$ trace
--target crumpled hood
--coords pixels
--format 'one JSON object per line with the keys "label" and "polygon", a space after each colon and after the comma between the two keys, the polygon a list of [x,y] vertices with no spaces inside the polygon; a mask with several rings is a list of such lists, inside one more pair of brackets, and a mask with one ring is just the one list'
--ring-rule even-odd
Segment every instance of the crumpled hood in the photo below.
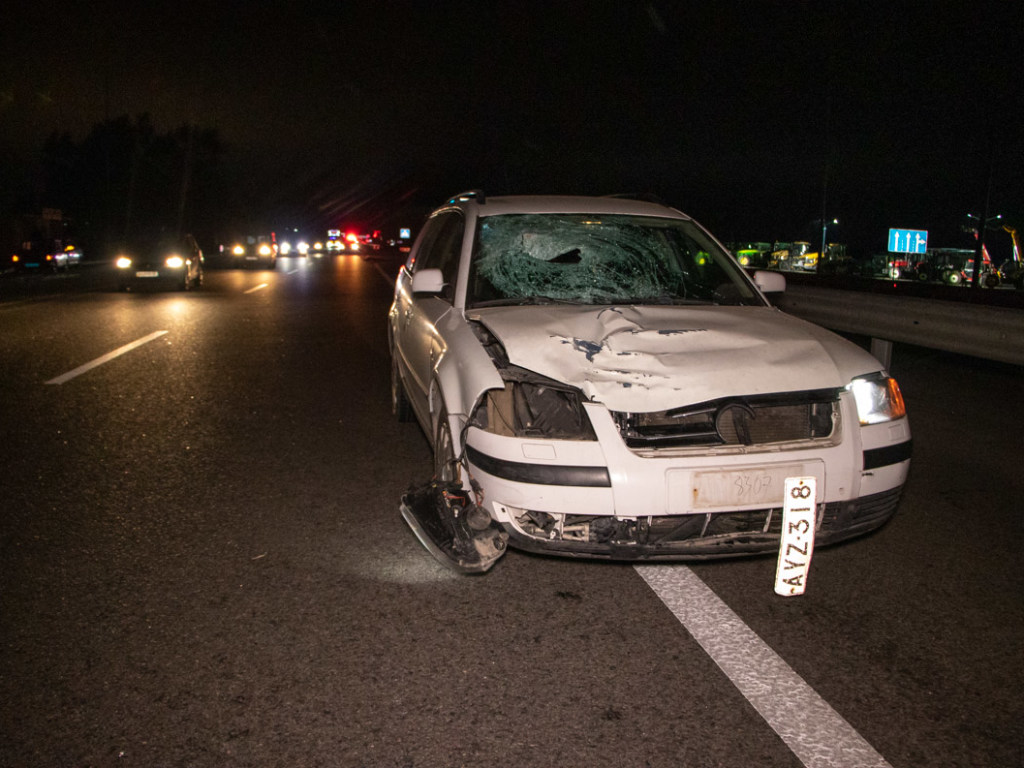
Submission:
{"label": "crumpled hood", "polygon": [[616,411],[657,411],[724,397],[841,387],[856,376],[882,369],[877,360],[859,347],[819,327],[767,307],[700,306],[696,307],[585,307],[560,305],[501,307],[472,310],[467,316],[483,323],[503,345],[511,363],[580,389],[590,398]]}

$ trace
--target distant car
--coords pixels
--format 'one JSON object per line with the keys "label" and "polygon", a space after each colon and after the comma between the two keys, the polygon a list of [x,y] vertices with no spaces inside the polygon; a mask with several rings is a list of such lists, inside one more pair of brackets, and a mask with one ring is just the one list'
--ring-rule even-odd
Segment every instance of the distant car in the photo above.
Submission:
{"label": "distant car", "polygon": [[784,276],[759,270],[751,278],[718,242],[691,217],[659,204],[617,198],[496,197],[466,192],[432,213],[398,276],[388,320],[393,410],[400,419],[417,419],[434,448],[434,492],[409,493],[402,514],[427,548],[456,562],[462,570],[484,570],[508,545],[541,553],[625,560],[723,557],[780,551],[785,484],[795,479],[815,477],[813,535],[819,545],[840,541],[876,529],[894,514],[910,467],[911,435],[899,387],[873,356],[847,340],[773,308],[761,293],[785,289]]}
{"label": "distant car", "polygon": [[77,247],[60,239],[37,239],[24,242],[21,246],[10,258],[9,266],[17,271],[26,272],[51,272],[59,270],[65,270],[80,263],[81,253]]}
{"label": "distant car", "polygon": [[117,251],[115,262],[119,289],[124,290],[142,287],[188,289],[197,288],[202,284],[204,261],[202,252],[192,235],[174,236],[159,234],[149,239],[138,239],[122,245]]}
{"label": "distant car", "polygon": [[266,235],[246,236],[234,242],[230,249],[231,264],[236,267],[261,266],[271,269],[275,268],[278,255],[278,247],[271,237]]}

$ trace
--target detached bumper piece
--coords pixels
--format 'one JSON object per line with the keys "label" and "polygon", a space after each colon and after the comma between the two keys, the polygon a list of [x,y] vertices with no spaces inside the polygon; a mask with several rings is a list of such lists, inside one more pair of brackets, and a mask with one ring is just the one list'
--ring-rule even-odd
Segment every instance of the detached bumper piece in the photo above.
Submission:
{"label": "detached bumper piece", "polygon": [[492,520],[488,513],[473,503],[458,484],[440,485],[432,481],[429,485],[411,489],[403,497],[401,507],[402,516],[424,546],[442,564],[459,573],[478,573],[488,571],[506,551],[508,534]]}

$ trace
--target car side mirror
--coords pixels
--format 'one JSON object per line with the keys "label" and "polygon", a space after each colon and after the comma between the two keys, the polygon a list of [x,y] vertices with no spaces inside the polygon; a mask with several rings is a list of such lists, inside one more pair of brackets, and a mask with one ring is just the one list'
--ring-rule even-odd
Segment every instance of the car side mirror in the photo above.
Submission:
{"label": "car side mirror", "polygon": [[758,288],[764,293],[780,293],[785,291],[786,287],[786,279],[781,273],[759,270],[753,274],[753,279]]}
{"label": "car side mirror", "polygon": [[431,268],[417,270],[413,275],[412,286],[413,293],[434,294],[439,294],[443,291],[445,284],[441,269]]}

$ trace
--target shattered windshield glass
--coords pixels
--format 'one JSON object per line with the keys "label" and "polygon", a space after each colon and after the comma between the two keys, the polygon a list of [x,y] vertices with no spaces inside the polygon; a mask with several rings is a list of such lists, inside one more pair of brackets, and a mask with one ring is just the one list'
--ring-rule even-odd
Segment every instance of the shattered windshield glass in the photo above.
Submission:
{"label": "shattered windshield glass", "polygon": [[507,214],[480,218],[466,296],[468,306],[531,303],[633,304],[677,304],[700,303],[761,305],[761,300],[740,273],[740,268],[694,224],[685,220],[625,215],[549,214]]}

